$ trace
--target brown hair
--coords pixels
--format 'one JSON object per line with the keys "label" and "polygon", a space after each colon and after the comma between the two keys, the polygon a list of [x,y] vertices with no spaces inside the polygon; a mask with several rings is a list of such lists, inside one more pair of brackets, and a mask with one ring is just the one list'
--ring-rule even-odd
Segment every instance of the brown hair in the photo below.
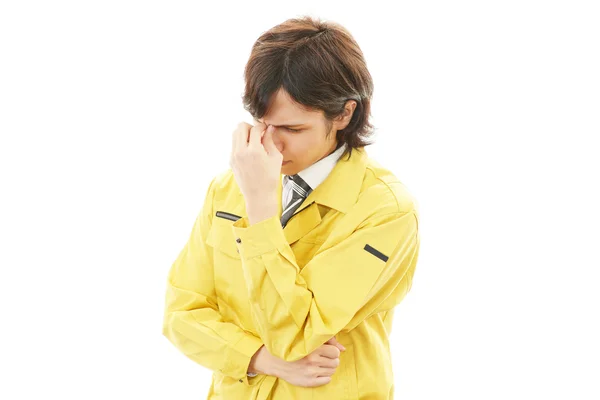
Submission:
{"label": "brown hair", "polygon": [[333,119],[343,113],[345,104],[349,100],[355,100],[357,104],[349,124],[343,129],[337,131],[338,148],[344,141],[348,146],[343,155],[352,153],[352,149],[372,145],[364,140],[373,134],[374,127],[369,121],[373,83],[361,50],[349,31],[335,22],[326,22],[307,16],[289,19],[265,32],[255,42],[244,71],[245,87],[243,98],[244,109],[256,119],[262,118],[266,114],[271,96],[282,87],[295,102],[308,111],[321,110],[326,118],[329,132]]}

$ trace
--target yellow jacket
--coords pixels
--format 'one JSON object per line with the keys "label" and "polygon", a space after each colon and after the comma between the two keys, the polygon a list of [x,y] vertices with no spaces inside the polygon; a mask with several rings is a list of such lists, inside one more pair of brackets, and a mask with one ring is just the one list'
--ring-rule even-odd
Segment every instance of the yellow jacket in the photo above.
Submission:
{"label": "yellow jacket", "polygon": [[[245,400],[250,399],[328,399],[393,399],[394,384],[388,336],[391,330],[394,308],[410,290],[419,252],[418,214],[416,201],[396,177],[368,156],[363,147],[340,159],[325,180],[310,193],[283,229],[277,215],[250,226],[245,209],[245,201],[230,169],[212,180],[188,241],[172,265],[168,276],[163,333],[187,357],[214,372],[207,399]],[[329,384],[313,388],[298,387],[271,375],[246,376],[251,357],[264,344],[270,353],[284,360],[293,361],[305,357],[334,336],[347,350],[340,354],[340,363]],[[281,214],[281,183],[278,197]]]}

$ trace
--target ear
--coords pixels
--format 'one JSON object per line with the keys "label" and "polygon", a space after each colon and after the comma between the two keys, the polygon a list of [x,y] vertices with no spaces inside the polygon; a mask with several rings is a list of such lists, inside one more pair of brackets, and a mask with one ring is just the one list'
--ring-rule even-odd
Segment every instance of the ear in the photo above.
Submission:
{"label": "ear", "polygon": [[357,104],[356,100],[348,100],[345,104],[343,113],[334,120],[334,125],[336,130],[340,130],[345,128],[350,122]]}

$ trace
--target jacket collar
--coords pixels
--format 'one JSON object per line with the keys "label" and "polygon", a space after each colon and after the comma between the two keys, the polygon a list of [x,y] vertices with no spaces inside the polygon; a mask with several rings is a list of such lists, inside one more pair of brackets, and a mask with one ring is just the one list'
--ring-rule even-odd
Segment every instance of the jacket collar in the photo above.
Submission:
{"label": "jacket collar", "polygon": [[302,205],[297,212],[301,211],[313,202],[335,209],[341,212],[346,213],[356,203],[363,181],[367,163],[368,155],[364,147],[352,150],[352,154],[349,160],[347,155],[343,157],[338,161],[324,181],[313,190],[304,201]]}
{"label": "jacket collar", "polygon": [[[350,158],[345,156],[340,159],[325,180],[311,192],[283,229],[287,242],[291,244],[298,240],[321,223],[321,213],[319,209],[319,204],[334,209],[343,213],[347,213],[358,199],[364,178],[368,157],[364,148],[354,149]],[[281,184],[278,195],[281,199]],[[280,205],[279,215],[281,215],[281,200]]]}

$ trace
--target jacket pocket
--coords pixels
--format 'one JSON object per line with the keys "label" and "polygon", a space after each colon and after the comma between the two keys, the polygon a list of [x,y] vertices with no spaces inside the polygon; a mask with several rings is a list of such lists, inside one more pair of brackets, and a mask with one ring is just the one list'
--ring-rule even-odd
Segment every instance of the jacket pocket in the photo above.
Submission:
{"label": "jacket pocket", "polygon": [[215,291],[218,299],[222,299],[230,306],[232,306],[230,318],[233,318],[233,313],[238,309],[234,306],[244,303],[244,295],[247,291],[243,274],[241,260],[232,226],[234,221],[214,215],[212,219],[211,226],[207,235],[206,244],[212,248],[213,275]]}
{"label": "jacket pocket", "polygon": [[216,217],[225,219],[230,220],[234,222],[243,217],[237,215],[222,211],[217,211],[215,215]]}
{"label": "jacket pocket", "polygon": [[[231,258],[240,259],[240,257],[234,235],[232,226],[235,220],[242,218],[229,213],[218,211],[212,219],[212,224],[206,239],[206,243],[218,251],[225,254]],[[215,263],[217,260],[217,256],[215,253]]]}

